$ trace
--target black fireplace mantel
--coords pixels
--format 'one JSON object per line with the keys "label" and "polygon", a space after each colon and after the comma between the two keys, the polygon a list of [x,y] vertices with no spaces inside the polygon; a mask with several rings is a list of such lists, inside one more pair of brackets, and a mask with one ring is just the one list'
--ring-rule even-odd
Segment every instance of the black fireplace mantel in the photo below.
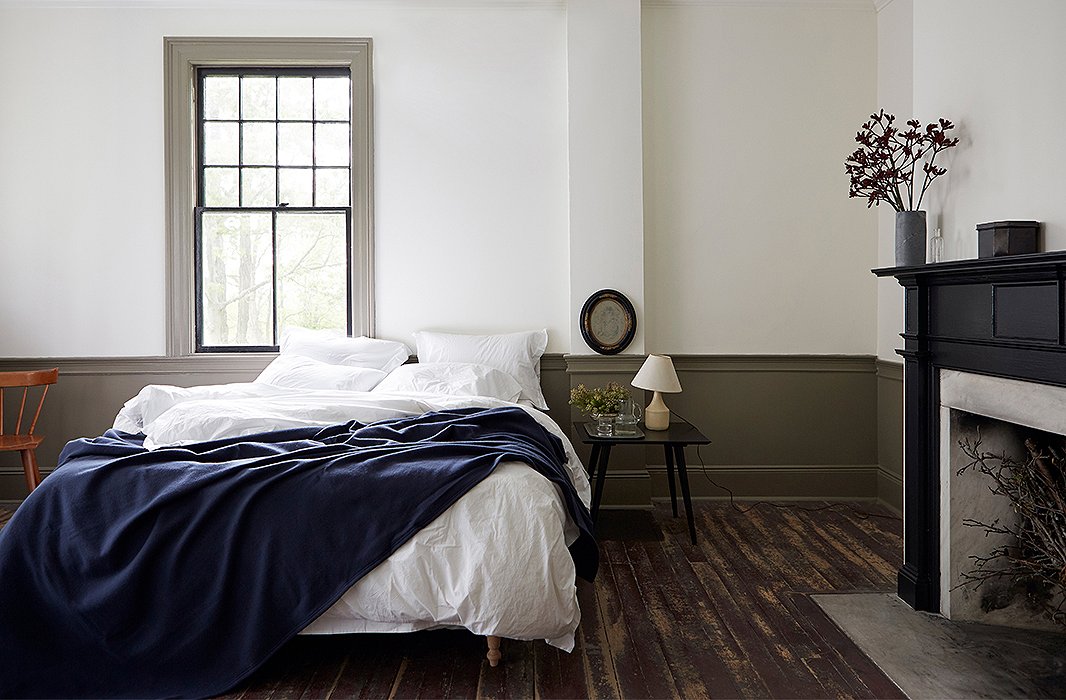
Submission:
{"label": "black fireplace mantel", "polygon": [[915,609],[940,612],[940,565],[939,370],[944,368],[1066,387],[1066,250],[1058,252],[953,261],[909,267],[880,268],[872,271],[880,277],[895,277],[905,290],[904,349],[897,351],[904,359],[904,563],[898,574],[898,595]]}

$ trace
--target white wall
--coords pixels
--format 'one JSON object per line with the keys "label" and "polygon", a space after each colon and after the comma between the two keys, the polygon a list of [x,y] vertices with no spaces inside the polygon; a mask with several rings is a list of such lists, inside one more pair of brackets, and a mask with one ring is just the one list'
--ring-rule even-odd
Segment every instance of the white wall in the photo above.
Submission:
{"label": "white wall", "polygon": [[566,11],[560,2],[354,2],[264,3],[218,10],[205,3],[188,3],[185,9],[103,7],[0,3],[0,356],[67,356],[154,355],[164,353],[164,247],[162,101],[162,36],[371,36],[374,40],[378,335],[402,339],[421,327],[478,332],[548,327],[552,352],[569,350]]}
{"label": "white wall", "polygon": [[633,304],[639,320],[634,338],[624,353],[644,353],[644,235],[642,189],[641,92],[641,21],[640,0],[569,0],[567,7],[568,35],[567,54],[569,81],[570,286],[571,352],[591,353],[580,333],[580,311],[587,297],[604,287],[622,292]]}
{"label": "white wall", "polygon": [[649,351],[691,353],[873,353],[876,346],[876,282],[870,271],[877,263],[876,217],[857,200],[849,200],[843,161],[852,148],[851,137],[876,103],[876,17],[872,4],[660,2],[645,4],[643,16],[645,175],[646,344]]}
{"label": "white wall", "polygon": [[[877,20],[877,42],[878,56],[877,69],[878,91],[876,108],[894,114],[901,123],[915,116],[913,108],[913,24],[914,0],[891,0],[879,10]],[[877,287],[878,330],[877,352],[879,359],[894,362],[903,361],[895,350],[904,347],[900,334],[903,329],[903,290],[894,278],[878,278]],[[878,267],[890,267],[895,264],[894,211],[888,204],[878,206]]]}
{"label": "white wall", "polygon": [[[977,257],[976,224],[996,220],[1022,219],[1044,221],[1043,251],[1066,249],[1066,139],[1061,117],[1066,110],[1066,84],[1063,80],[1066,52],[1062,36],[1066,28],[1066,2],[1055,0],[891,0],[878,12],[879,100],[885,106],[929,122],[942,117],[954,121],[960,144],[942,160],[949,173],[932,184],[925,201],[930,231],[940,225],[945,239],[945,259],[964,259]],[[893,279],[880,282],[878,301],[878,356],[899,361],[893,350],[902,344],[897,334],[902,330],[902,292]],[[887,210],[881,224],[879,265],[893,264],[891,210]]]}
{"label": "white wall", "polygon": [[369,36],[374,38],[377,334],[405,340],[422,327],[478,332],[548,327],[551,352],[589,352],[576,331],[577,311],[590,291],[613,286],[629,295],[638,309],[638,335],[629,352],[724,353],[872,353],[877,346],[875,281],[868,270],[877,264],[876,215],[848,196],[842,164],[856,127],[876,105],[876,21],[867,2],[688,0],[308,0],[300,4],[269,0],[130,2],[0,0],[0,250],[6,258],[43,260],[34,266],[4,262],[0,276],[0,356],[155,355],[164,352],[162,36]]}
{"label": "white wall", "polygon": [[945,237],[945,253],[948,260],[977,257],[976,224],[993,220],[1027,219],[1045,222],[1045,250],[1066,250],[1066,131],[1062,126],[1066,108],[1066,40],[1066,2],[1057,0],[923,0],[914,4],[914,107],[924,120],[946,117],[956,123],[961,141],[945,162],[950,173],[934,184],[928,208],[931,228],[938,220]]}

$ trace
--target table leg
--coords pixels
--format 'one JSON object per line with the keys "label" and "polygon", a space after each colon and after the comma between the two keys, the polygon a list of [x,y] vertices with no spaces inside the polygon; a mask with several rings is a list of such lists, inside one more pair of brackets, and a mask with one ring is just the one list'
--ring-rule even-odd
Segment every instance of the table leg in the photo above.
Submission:
{"label": "table leg", "polygon": [[595,476],[601,449],[601,444],[593,444],[591,447],[591,452],[587,469],[590,483],[594,483]]}
{"label": "table leg", "polygon": [[593,521],[595,522],[601,500],[611,449],[611,444],[604,444],[600,454],[599,464],[596,466],[597,475],[591,513]]}
{"label": "table leg", "polygon": [[687,516],[691,541],[694,546],[696,543],[696,531],[694,521],[694,514],[692,508],[690,492],[683,446],[677,445],[674,449],[678,472],[680,479],[683,498]]}
{"label": "table leg", "polygon": [[677,509],[676,490],[673,451],[672,445],[664,444],[664,448],[666,463],[667,473],[672,509],[673,517],[677,517],[678,513]]}

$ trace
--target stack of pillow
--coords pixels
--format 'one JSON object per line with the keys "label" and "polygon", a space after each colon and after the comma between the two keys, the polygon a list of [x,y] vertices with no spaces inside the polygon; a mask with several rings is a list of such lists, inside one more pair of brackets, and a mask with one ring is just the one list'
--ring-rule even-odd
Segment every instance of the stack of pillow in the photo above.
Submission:
{"label": "stack of pillow", "polygon": [[302,328],[288,328],[282,336],[279,356],[266,367],[255,381],[288,388],[367,391],[377,386],[388,373],[408,360],[411,351],[403,343],[366,337],[348,337],[336,330],[310,330]]}
{"label": "stack of pillow", "polygon": [[467,335],[421,331],[415,334],[419,364],[406,364],[411,351],[403,343],[365,337],[350,338],[337,331],[290,328],[283,334],[279,355],[255,381],[288,388],[396,392],[424,392],[462,396],[485,396],[511,402],[522,402],[543,409],[547,407],[540,385],[540,359],[547,345],[547,330],[490,335]]}
{"label": "stack of pillow", "polygon": [[540,359],[547,346],[547,330],[539,330],[495,335],[467,335],[421,331],[415,333],[419,363],[471,363],[487,367],[510,376],[520,390],[517,399],[496,396],[504,400],[526,402],[540,409],[548,409],[540,385]]}

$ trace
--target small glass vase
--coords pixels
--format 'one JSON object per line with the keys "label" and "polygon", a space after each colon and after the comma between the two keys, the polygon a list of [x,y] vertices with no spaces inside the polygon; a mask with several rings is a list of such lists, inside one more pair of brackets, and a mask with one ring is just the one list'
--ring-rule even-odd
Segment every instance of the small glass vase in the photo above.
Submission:
{"label": "small glass vase", "polygon": [[622,401],[615,421],[614,436],[633,437],[639,433],[638,424],[642,414],[642,409],[633,399],[629,398]]}
{"label": "small glass vase", "polygon": [[934,234],[930,239],[930,248],[928,261],[931,263],[940,263],[943,259],[943,249],[944,241],[941,233],[941,229],[937,227]]}
{"label": "small glass vase", "polygon": [[617,417],[617,413],[594,413],[589,415],[593,420],[596,435],[602,437],[610,437],[614,435],[614,431],[615,421]]}

